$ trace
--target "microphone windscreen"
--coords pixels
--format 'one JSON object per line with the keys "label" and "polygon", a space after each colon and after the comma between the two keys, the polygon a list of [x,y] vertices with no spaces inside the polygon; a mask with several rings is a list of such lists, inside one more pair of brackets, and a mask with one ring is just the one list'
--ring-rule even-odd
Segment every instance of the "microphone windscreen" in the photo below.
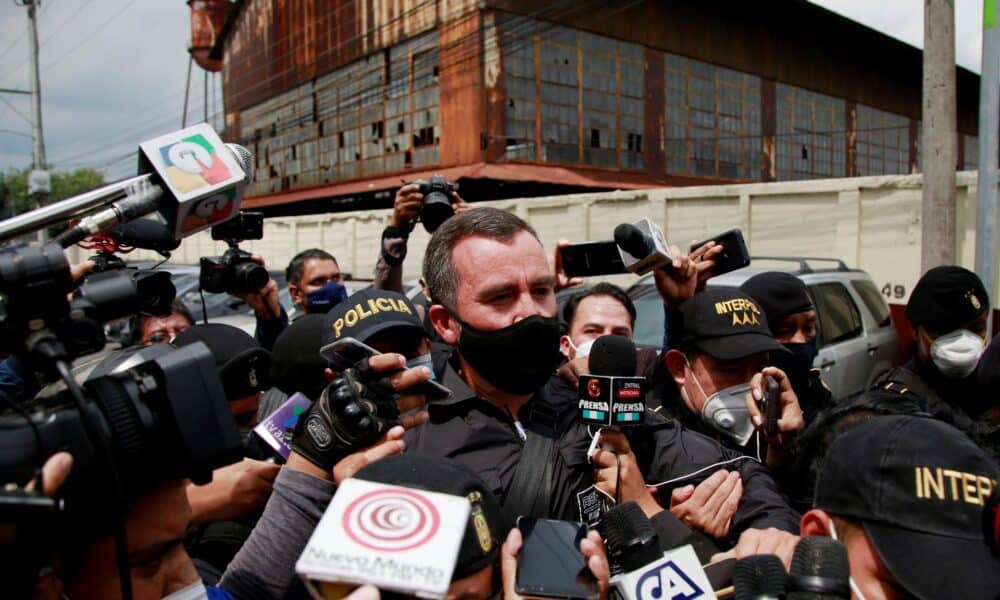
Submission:
{"label": "microphone windscreen", "polygon": [[637,364],[636,351],[634,343],[626,337],[619,335],[605,335],[596,339],[590,352],[588,364],[589,374],[605,376],[626,377],[636,376]]}
{"label": "microphone windscreen", "polygon": [[758,600],[762,598],[782,598],[786,594],[788,579],[788,574],[780,558],[774,555],[766,554],[747,556],[737,561],[733,573],[734,596],[735,600]]}
{"label": "microphone windscreen", "polygon": [[633,571],[660,558],[662,554],[659,548],[657,534],[642,509],[634,502],[626,502],[609,510],[602,518],[602,525],[609,559],[626,571]]}
{"label": "microphone windscreen", "polygon": [[233,143],[226,143],[227,146],[233,154],[242,169],[246,175],[246,184],[253,182],[254,168],[253,154],[248,149],[241,145]]}
{"label": "microphone windscreen", "polygon": [[635,226],[624,222],[616,227],[614,233],[614,238],[617,245],[623,250],[629,254],[637,258],[644,258],[650,253],[645,234]]}
{"label": "microphone windscreen", "polygon": [[175,239],[171,231],[163,224],[157,221],[149,219],[138,219],[118,225],[108,229],[107,234],[117,243],[138,248],[159,251],[173,251],[180,245],[180,240]]}
{"label": "microphone windscreen", "polygon": [[816,536],[808,536],[801,539],[794,552],[788,582],[788,600],[819,600],[848,599],[852,596],[849,584],[849,565],[846,549],[841,543],[828,537]]}

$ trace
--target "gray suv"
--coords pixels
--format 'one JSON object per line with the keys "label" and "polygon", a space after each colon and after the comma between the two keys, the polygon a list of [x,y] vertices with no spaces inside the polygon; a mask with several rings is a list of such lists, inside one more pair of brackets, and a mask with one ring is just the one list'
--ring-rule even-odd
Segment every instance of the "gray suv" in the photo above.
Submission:
{"label": "gray suv", "polygon": [[[708,285],[738,287],[752,276],[765,271],[784,270],[796,275],[805,283],[813,299],[817,314],[819,354],[813,366],[822,369],[823,378],[837,400],[853,397],[864,392],[874,378],[896,365],[898,356],[897,336],[887,304],[866,272],[848,268],[842,261],[831,259],[754,257],[752,266],[710,279]],[[634,336],[637,345],[660,348],[662,344],[664,315],[662,303],[650,274],[629,288],[628,293],[635,303],[638,313]],[[834,263],[833,268],[815,268],[809,263]]]}

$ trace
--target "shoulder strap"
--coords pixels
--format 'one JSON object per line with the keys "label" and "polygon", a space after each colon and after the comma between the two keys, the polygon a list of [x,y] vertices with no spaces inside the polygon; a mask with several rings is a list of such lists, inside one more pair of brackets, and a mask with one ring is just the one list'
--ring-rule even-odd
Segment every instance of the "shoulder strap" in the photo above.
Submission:
{"label": "shoulder strap", "polygon": [[510,485],[506,493],[502,510],[505,519],[510,526],[514,525],[518,516],[528,516],[544,518],[549,516],[553,490],[554,462],[552,455],[555,444],[553,438],[533,431],[526,431],[527,438],[523,447]]}

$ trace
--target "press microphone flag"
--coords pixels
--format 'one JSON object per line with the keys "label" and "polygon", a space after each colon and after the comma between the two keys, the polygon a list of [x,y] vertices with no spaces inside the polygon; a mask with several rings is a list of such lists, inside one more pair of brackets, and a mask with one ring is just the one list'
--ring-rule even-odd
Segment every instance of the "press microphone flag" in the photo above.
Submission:
{"label": "press microphone flag", "polygon": [[234,152],[207,123],[200,124],[144,142],[140,144],[139,173],[155,173],[167,192],[162,199],[159,213],[177,240],[232,218],[238,213],[247,179],[247,172]]}

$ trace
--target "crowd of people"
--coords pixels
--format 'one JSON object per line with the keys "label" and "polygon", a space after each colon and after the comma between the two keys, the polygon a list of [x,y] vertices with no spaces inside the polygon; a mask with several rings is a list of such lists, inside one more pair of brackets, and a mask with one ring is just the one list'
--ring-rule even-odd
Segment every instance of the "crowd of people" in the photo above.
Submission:
{"label": "crowd of people", "polygon": [[[460,496],[473,504],[447,598],[513,598],[522,533],[514,526],[519,515],[586,523],[591,529],[579,550],[605,596],[613,566],[600,535],[602,515],[615,506],[633,501],[643,510],[665,550],[690,544],[703,565],[764,554],[776,555],[789,568],[796,546],[806,535],[837,539],[846,549],[854,598],[1000,598],[996,481],[1000,476],[999,344],[989,340],[990,297],[976,274],[954,265],[930,269],[914,288],[905,312],[914,332],[912,360],[882,375],[859,398],[834,398],[813,365],[817,352],[817,312],[804,282],[785,272],[761,272],[738,288],[708,286],[721,247],[711,243],[687,253],[674,246],[672,264],[654,272],[665,315],[662,348],[637,351],[635,375],[647,380],[643,425],[598,430],[579,421],[578,387],[598,338],[608,335],[633,339],[637,308],[621,287],[567,278],[529,224],[507,211],[471,206],[454,194],[455,215],[436,229],[422,258],[421,293],[414,302],[405,293],[402,275],[409,235],[418,220],[423,199],[415,185],[398,191],[391,221],[384,231],[372,287],[347,296],[336,257],[320,249],[303,250],[287,265],[287,285],[296,310],[286,315],[273,280],[257,292],[239,295],[256,314],[256,335],[222,324],[199,324],[181,302],[166,317],[136,316],[131,323],[130,347],[111,355],[106,363],[153,344],[205,344],[211,352],[245,450],[243,460],[215,470],[210,484],[170,481],[130,503],[123,518],[135,598],[307,598],[308,592],[294,565],[342,482],[354,478]],[[35,587],[38,598],[119,598],[115,538],[54,541]],[[279,459],[251,431],[296,393],[312,401],[290,433],[291,453]],[[392,403],[399,415],[369,414],[364,436],[345,426],[337,403],[363,389],[373,404]],[[0,363],[0,395],[13,401],[38,393],[36,376],[15,356]],[[63,451],[46,460],[38,485],[52,497],[73,468],[73,457]],[[331,359],[320,350],[348,337],[380,352],[349,366]],[[777,424],[769,428],[760,404],[776,384]],[[393,595],[368,585],[351,591],[354,599]],[[430,394],[430,380],[451,391],[446,398]],[[555,294],[565,289],[568,296],[560,309]]]}

